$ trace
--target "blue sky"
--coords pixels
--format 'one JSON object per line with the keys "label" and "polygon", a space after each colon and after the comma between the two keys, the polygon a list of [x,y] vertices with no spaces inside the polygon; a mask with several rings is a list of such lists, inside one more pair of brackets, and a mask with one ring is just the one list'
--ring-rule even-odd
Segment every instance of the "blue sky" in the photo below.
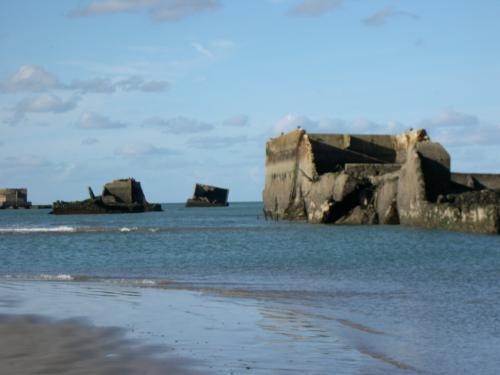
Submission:
{"label": "blue sky", "polygon": [[236,0],[21,0],[0,2],[0,128],[0,187],[27,187],[34,204],[86,198],[88,185],[97,192],[109,180],[131,176],[140,180],[149,201],[181,202],[191,195],[195,181],[229,187],[231,201],[260,200],[264,178],[265,140],[299,125],[312,132],[392,133],[422,126],[451,153],[453,170],[499,173],[500,126],[500,2],[493,0],[470,1],[466,0]]}

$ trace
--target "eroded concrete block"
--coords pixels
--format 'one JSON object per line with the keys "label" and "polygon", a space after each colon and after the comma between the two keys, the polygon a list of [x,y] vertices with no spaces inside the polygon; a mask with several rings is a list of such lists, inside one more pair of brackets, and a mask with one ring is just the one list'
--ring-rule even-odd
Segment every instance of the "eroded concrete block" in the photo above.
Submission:
{"label": "eroded concrete block", "polygon": [[91,188],[89,188],[90,199],[79,201],[68,202],[62,201],[57,201],[53,203],[51,213],[59,215],[74,214],[97,214],[120,213],[134,213],[156,211],[162,211],[161,205],[157,203],[148,203],[145,198],[140,182],[132,178],[115,180],[104,185],[102,196],[95,196]]}
{"label": "eroded concrete block", "polygon": [[266,179],[263,195],[265,215],[274,219],[307,220],[314,223],[365,224],[369,223],[418,225],[427,227],[490,233],[498,233],[498,213],[499,203],[497,199],[484,200],[479,195],[467,196],[463,192],[476,191],[487,187],[500,186],[500,176],[475,174],[465,177],[458,175],[453,176],[450,171],[450,156],[442,145],[430,141],[425,131],[420,129],[396,135],[308,134],[303,130],[299,129],[269,141],[266,146]]}
{"label": "eroded concrete block", "polygon": [[186,207],[226,207],[229,205],[228,200],[229,190],[224,188],[203,184],[196,184],[192,198],[188,199],[186,203]]}

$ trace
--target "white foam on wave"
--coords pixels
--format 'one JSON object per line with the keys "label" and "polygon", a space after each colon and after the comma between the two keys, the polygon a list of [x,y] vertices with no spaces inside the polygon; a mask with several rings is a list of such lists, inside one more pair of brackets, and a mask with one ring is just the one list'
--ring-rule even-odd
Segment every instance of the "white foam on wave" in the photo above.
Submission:
{"label": "white foam on wave", "polygon": [[38,274],[34,275],[22,274],[10,274],[0,275],[0,280],[20,280],[29,281],[52,282],[94,282],[122,286],[130,286],[148,288],[165,288],[177,284],[171,280],[161,279],[121,278],[80,275],[74,275],[61,273],[59,274]]}
{"label": "white foam on wave", "polygon": [[91,233],[114,232],[128,233],[131,232],[143,232],[155,233],[160,231],[162,229],[155,227],[148,228],[130,227],[100,227],[80,226],[76,227],[65,225],[60,226],[32,227],[0,227],[0,234],[16,234],[61,233]]}
{"label": "white foam on wave", "polygon": [[8,227],[0,228],[0,233],[63,233],[76,232],[77,228],[69,226],[58,226],[54,227]]}
{"label": "white foam on wave", "polygon": [[116,278],[96,278],[93,280],[110,284],[126,285],[143,286],[154,286],[158,285],[157,281],[149,279]]}
{"label": "white foam on wave", "polygon": [[143,280],[138,280],[138,284],[146,286],[156,286],[157,284],[157,282],[153,280],[147,279],[141,279]]}
{"label": "white foam on wave", "polygon": [[74,279],[74,277],[68,274],[58,274],[54,275],[48,274],[42,274],[39,276],[41,280],[48,281],[73,281]]}
{"label": "white foam on wave", "polygon": [[123,232],[124,233],[138,230],[138,228],[136,227],[128,228],[130,227],[122,227],[121,229],[120,227],[120,232]]}
{"label": "white foam on wave", "polygon": [[0,275],[0,279],[18,280],[33,281],[76,281],[78,277],[75,277],[69,274],[64,274],[40,274],[36,275],[20,274],[12,274]]}

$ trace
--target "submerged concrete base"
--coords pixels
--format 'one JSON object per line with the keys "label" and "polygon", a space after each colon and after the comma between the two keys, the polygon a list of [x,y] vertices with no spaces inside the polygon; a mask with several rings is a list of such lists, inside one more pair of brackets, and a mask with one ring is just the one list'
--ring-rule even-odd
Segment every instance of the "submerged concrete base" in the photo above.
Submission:
{"label": "submerged concrete base", "polygon": [[111,204],[105,204],[101,201],[96,201],[88,200],[86,201],[70,202],[58,201],[53,203],[51,214],[61,215],[82,214],[106,214],[129,213],[137,213],[157,211],[162,211],[161,204]]}

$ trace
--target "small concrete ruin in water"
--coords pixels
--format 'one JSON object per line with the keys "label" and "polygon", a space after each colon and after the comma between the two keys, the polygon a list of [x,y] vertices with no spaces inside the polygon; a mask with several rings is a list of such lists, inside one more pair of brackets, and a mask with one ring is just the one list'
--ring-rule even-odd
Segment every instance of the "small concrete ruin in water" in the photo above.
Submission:
{"label": "small concrete ruin in water", "polygon": [[304,220],[313,223],[355,224],[400,224],[470,232],[500,234],[500,175],[451,173],[450,168],[450,156],[443,146],[430,140],[425,130],[413,130],[397,135],[308,134],[302,128],[269,140],[266,145],[266,172],[263,196],[265,217],[273,219]]}
{"label": "small concrete ruin in water", "polygon": [[0,190],[0,209],[9,208],[15,208],[13,209],[22,208],[31,208],[31,202],[29,202],[27,197],[28,193],[26,188],[5,188]]}
{"label": "small concrete ruin in water", "polygon": [[132,178],[126,179],[118,179],[104,185],[103,191],[101,196],[95,196],[90,186],[89,191],[90,198],[86,200],[71,202],[57,201],[53,203],[53,209],[51,213],[56,214],[97,214],[120,213],[136,213],[154,211],[162,211],[161,205],[157,203],[153,204],[146,201],[140,182]]}
{"label": "small concrete ruin in water", "polygon": [[194,190],[193,197],[188,199],[186,203],[186,207],[225,207],[229,205],[228,198],[229,190],[222,188],[209,185],[200,184],[196,184]]}

